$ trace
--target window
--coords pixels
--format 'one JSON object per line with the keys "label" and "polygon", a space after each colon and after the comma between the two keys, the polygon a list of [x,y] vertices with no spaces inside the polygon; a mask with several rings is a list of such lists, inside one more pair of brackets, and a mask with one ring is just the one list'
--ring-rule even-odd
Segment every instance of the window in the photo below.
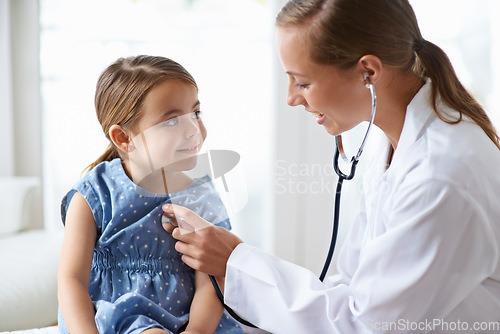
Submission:
{"label": "window", "polygon": [[500,27],[496,15],[500,9],[500,2],[492,0],[478,0],[474,1],[462,0],[458,1],[448,0],[439,1],[425,0],[410,0],[417,16],[423,37],[441,47],[448,55],[463,85],[479,100],[499,129],[500,125],[500,111],[496,105],[494,96],[498,97],[500,82],[497,74],[500,68],[494,60],[498,59],[500,51]]}

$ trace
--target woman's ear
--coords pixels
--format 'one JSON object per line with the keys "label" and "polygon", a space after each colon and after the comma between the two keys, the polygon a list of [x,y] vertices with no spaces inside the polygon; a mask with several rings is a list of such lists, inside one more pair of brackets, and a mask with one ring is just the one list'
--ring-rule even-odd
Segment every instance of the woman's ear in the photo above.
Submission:
{"label": "woman's ear", "polygon": [[122,126],[114,124],[110,127],[109,132],[109,136],[111,140],[117,148],[121,151],[125,153],[130,153],[134,148],[133,144],[127,132]]}
{"label": "woman's ear", "polygon": [[366,55],[361,57],[358,61],[358,66],[362,74],[364,80],[364,73],[368,73],[370,82],[375,83],[379,78],[381,74],[383,68],[382,61],[377,56],[371,55]]}

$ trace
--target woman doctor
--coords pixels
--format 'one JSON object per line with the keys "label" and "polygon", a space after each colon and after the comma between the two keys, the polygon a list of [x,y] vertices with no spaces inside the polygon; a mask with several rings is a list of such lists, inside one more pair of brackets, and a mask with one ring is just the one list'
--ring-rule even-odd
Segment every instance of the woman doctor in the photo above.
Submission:
{"label": "woman doctor", "polygon": [[277,17],[277,46],[284,69],[289,78],[287,103],[293,106],[302,105],[330,135],[338,135],[369,119],[371,110],[371,97],[366,85],[368,80],[374,85],[378,103],[375,124],[385,133],[393,149],[374,164],[366,177],[359,213],[339,254],[337,275],[322,282],[310,271],[267,254],[249,245],[222,228],[211,226],[189,210],[172,204],[164,209],[195,229],[191,234],[178,227],[173,230],[177,250],[182,253],[184,262],[194,268],[225,279],[225,303],[243,318],[263,329],[275,333],[311,333],[434,332],[467,330],[471,332],[500,332],[500,149],[499,138],[485,112],[460,83],[447,57],[441,49],[421,36],[415,15],[407,0],[292,0],[285,5]]}

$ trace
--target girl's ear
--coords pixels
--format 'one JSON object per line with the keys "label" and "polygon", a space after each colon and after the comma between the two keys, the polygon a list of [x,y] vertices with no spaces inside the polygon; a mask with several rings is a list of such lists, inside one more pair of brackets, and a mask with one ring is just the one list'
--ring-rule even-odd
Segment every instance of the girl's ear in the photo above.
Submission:
{"label": "girl's ear", "polygon": [[114,124],[110,127],[109,132],[109,136],[112,141],[117,148],[121,151],[125,153],[130,153],[134,149],[132,141],[131,141],[127,132],[122,126]]}

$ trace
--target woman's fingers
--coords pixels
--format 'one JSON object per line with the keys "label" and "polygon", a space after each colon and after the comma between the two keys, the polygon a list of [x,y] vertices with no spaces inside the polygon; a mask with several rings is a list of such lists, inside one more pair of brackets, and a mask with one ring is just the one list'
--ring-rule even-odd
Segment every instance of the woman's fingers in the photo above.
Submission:
{"label": "woman's fingers", "polygon": [[[171,232],[173,237],[178,240],[176,243],[175,248],[179,253],[183,254],[182,259],[187,265],[197,270],[219,277],[225,276],[226,264],[231,253],[238,244],[242,242],[238,237],[222,227],[216,226],[208,222],[192,211],[184,207],[172,204],[166,204],[162,207],[165,212],[165,217],[171,217],[172,221],[164,225],[165,229]],[[165,225],[178,226],[174,228]]]}
{"label": "woman's fingers", "polygon": [[[195,246],[189,243],[184,242],[180,240],[176,242],[175,247],[176,251],[182,254],[182,261],[186,264],[192,268],[196,270],[205,272],[208,268],[198,259],[204,257],[199,253],[199,249]],[[182,237],[187,235],[182,235],[178,228],[173,234],[174,238],[177,237],[177,238]],[[187,242],[193,242],[193,240],[187,240]],[[224,270],[225,272],[225,265]]]}
{"label": "woman's fingers", "polygon": [[193,233],[182,233],[182,229],[175,229],[171,235],[178,240],[175,246],[176,250],[184,255],[182,260],[188,265],[197,270],[219,277],[225,276],[226,264],[229,257],[232,252],[237,245],[243,241],[238,237],[222,227],[214,225],[204,228]]}
{"label": "woman's fingers", "polygon": [[197,231],[213,225],[202,218],[192,211],[184,207],[173,204],[165,204],[162,208],[167,216],[170,215],[172,218],[172,224],[180,227],[183,234]]}
{"label": "woman's fingers", "polygon": [[166,223],[162,224],[163,227],[166,231],[167,232],[171,234],[172,234],[173,231],[176,227],[169,223]]}

